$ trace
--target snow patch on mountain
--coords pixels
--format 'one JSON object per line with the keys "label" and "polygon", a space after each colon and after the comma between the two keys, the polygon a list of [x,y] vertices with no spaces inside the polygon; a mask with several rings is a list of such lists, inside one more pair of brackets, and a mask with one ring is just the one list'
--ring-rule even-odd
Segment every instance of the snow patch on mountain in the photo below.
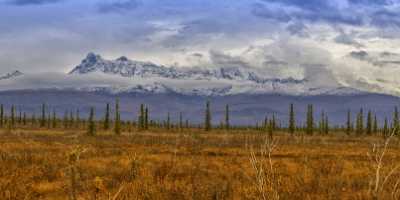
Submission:
{"label": "snow patch on mountain", "polygon": [[23,73],[17,70],[14,71],[10,73],[6,73],[8,74],[2,75],[0,76],[0,80],[5,80],[10,79],[24,75]]}

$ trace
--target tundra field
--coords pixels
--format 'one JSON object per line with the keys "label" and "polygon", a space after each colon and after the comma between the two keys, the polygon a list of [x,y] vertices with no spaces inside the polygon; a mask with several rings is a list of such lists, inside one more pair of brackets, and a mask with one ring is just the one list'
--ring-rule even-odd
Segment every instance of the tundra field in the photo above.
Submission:
{"label": "tundra field", "polygon": [[13,130],[3,130],[0,134],[0,199],[8,200],[19,199],[103,199],[107,200],[138,199],[214,199],[218,200],[229,199],[400,199],[399,187],[400,177],[399,169],[400,142],[396,136],[389,136],[385,139],[381,136],[349,136],[340,132],[334,132],[327,135],[305,135],[300,132],[293,135],[283,132],[275,132],[272,139],[263,131],[251,129],[225,130],[214,130],[207,132],[201,129],[169,130],[155,128],[144,131],[122,130],[122,134],[118,136],[109,131],[97,131],[96,136],[86,136],[86,129],[58,129],[54,130],[34,128],[25,129],[20,128]]}

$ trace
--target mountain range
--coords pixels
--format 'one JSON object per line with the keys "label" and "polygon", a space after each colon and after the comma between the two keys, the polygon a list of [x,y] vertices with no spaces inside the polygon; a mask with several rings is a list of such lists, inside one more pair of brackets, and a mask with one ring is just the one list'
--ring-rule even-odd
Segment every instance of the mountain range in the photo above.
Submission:
{"label": "mountain range", "polygon": [[333,124],[343,124],[349,108],[355,113],[361,108],[373,110],[381,122],[385,116],[390,118],[393,107],[397,105],[400,99],[396,96],[363,91],[342,85],[328,76],[313,77],[311,76],[298,79],[291,77],[277,78],[260,69],[245,66],[201,67],[170,67],[147,62],[135,61],[123,56],[114,60],[108,60],[90,52],[82,62],[66,74],[49,73],[41,74],[26,74],[17,70],[0,77],[0,101],[7,106],[13,104],[31,113],[38,112],[41,103],[46,102],[61,115],[65,110],[78,108],[86,114],[90,106],[94,106],[101,113],[105,103],[114,101],[116,97],[121,98],[122,116],[127,119],[135,118],[140,103],[146,103],[151,109],[153,119],[164,119],[168,112],[173,113],[184,112],[185,117],[193,122],[200,123],[203,118],[202,114],[206,100],[211,100],[214,114],[213,121],[217,124],[223,117],[223,108],[225,104],[230,104],[232,108],[232,122],[236,124],[249,124],[263,121],[264,117],[274,114],[285,122],[287,118],[288,105],[293,102],[296,106],[296,112],[299,117],[305,114],[306,105],[311,103],[315,105],[316,119],[323,110],[328,113]]}

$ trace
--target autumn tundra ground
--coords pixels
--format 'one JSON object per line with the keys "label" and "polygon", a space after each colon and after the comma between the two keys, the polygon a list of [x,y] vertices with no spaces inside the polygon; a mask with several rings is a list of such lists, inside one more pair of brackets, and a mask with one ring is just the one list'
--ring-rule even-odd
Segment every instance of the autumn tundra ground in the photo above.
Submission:
{"label": "autumn tundra ground", "polygon": [[124,133],[121,137],[99,132],[97,136],[88,137],[81,131],[16,130],[0,132],[0,199],[8,200],[21,199],[116,199],[169,199],[173,200],[186,199],[325,199],[399,199],[400,194],[398,189],[400,174],[397,168],[400,163],[399,140],[394,136],[388,141],[379,136],[347,136],[340,133],[333,133],[327,136],[292,136],[285,133],[275,133],[272,141],[265,134],[254,130],[220,131],[205,132],[201,130],[167,132],[159,130],[151,130],[147,132]]}

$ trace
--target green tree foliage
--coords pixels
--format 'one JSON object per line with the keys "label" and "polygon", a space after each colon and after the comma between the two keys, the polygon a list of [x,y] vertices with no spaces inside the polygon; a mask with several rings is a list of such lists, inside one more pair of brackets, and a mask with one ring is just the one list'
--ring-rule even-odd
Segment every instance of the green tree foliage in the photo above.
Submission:
{"label": "green tree foliage", "polygon": [[289,133],[294,134],[295,132],[296,125],[295,118],[294,105],[292,104],[290,104],[289,115]]}
{"label": "green tree foliage", "polygon": [[4,123],[5,119],[4,118],[4,107],[2,103],[0,106],[0,128],[3,128],[4,127]]}
{"label": "green tree foliage", "polygon": [[147,130],[149,129],[149,110],[147,106],[145,107],[144,118],[144,129]]}
{"label": "green tree foliage", "polygon": [[211,131],[212,126],[211,123],[211,114],[210,101],[207,101],[206,104],[205,117],[205,121],[204,125],[205,131]]}
{"label": "green tree foliage", "polygon": [[346,133],[347,135],[351,135],[352,127],[351,116],[351,112],[349,109],[347,112],[347,116],[346,129]]}
{"label": "green tree foliage", "polygon": [[309,105],[308,105],[307,109],[306,128],[306,132],[308,135],[312,135],[314,130],[314,122],[313,109],[313,105],[311,104]]}
{"label": "green tree foliage", "polygon": [[382,132],[383,136],[386,137],[389,135],[388,119],[386,118],[385,117],[384,124]]}
{"label": "green tree foliage", "polygon": [[167,115],[166,124],[166,129],[169,130],[171,129],[171,127],[170,114],[168,111]]}
{"label": "green tree foliage", "polygon": [[372,134],[372,128],[373,124],[371,123],[373,123],[372,118],[372,112],[370,111],[368,111],[367,117],[366,132],[369,136],[370,135]]}
{"label": "green tree foliage", "polygon": [[93,106],[92,108],[91,106],[90,111],[88,122],[89,125],[88,126],[87,135],[90,136],[95,136],[96,132],[95,118],[95,114],[94,111],[95,113]]}
{"label": "green tree foliage", "polygon": [[374,116],[373,129],[373,133],[376,134],[378,133],[378,128],[379,130],[378,125],[378,123],[376,113]]}
{"label": "green tree foliage", "polygon": [[397,105],[394,109],[393,118],[392,127],[395,134],[398,135],[399,131],[400,133],[399,126],[399,115],[398,108]]}
{"label": "green tree foliage", "polygon": [[324,125],[324,132],[325,134],[329,134],[330,129],[329,124],[329,120],[327,115],[325,116]]}
{"label": "green tree foliage", "polygon": [[179,112],[179,129],[182,130],[183,128],[183,116],[182,112]]}
{"label": "green tree foliage", "polygon": [[120,112],[119,103],[119,99],[117,99],[115,105],[115,116],[114,123],[115,121],[114,129],[114,133],[117,135],[121,135],[121,121]]}
{"label": "green tree foliage", "polygon": [[357,135],[362,135],[364,132],[364,124],[363,109],[360,109],[360,110],[357,116],[356,125],[356,131]]}
{"label": "green tree foliage", "polygon": [[230,108],[228,104],[225,106],[225,129],[228,130],[230,129]]}
{"label": "green tree foliage", "polygon": [[15,128],[15,107],[13,104],[11,107],[10,125],[10,128],[13,129]]}
{"label": "green tree foliage", "polygon": [[109,130],[110,126],[110,105],[108,102],[106,105],[106,110],[104,120],[103,129],[105,130]]}
{"label": "green tree foliage", "polygon": [[57,128],[57,118],[56,111],[53,109],[52,124],[52,128]]}
{"label": "green tree foliage", "polygon": [[46,123],[46,106],[43,102],[41,109],[41,114],[42,112],[41,116],[40,121],[40,126],[41,128],[45,127]]}

